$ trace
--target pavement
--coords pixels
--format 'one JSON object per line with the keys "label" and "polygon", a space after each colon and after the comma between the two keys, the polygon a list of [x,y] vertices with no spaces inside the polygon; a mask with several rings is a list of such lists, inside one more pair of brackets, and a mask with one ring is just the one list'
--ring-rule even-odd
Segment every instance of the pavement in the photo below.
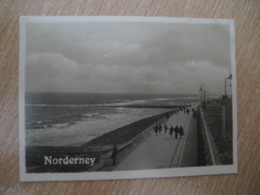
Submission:
{"label": "pavement", "polygon": [[[172,136],[169,135],[169,128],[167,133],[164,132],[164,128],[160,134],[156,134],[152,128],[148,132],[150,135],[141,143],[123,160],[116,166],[115,166],[114,170],[129,170],[152,169],[163,168],[178,167],[197,166],[197,127],[196,120],[193,118],[191,113],[189,114],[179,111],[178,113],[172,114],[166,122],[168,127],[174,126],[173,127],[182,125],[184,129],[184,135],[181,139],[180,137],[176,139],[173,132]],[[162,126],[165,124],[163,122]]]}

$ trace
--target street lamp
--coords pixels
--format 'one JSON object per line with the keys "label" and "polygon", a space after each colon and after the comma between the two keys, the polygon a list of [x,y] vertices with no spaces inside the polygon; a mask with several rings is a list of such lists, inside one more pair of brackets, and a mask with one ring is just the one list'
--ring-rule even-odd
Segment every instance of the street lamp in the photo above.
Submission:
{"label": "street lamp", "polygon": [[[201,85],[199,91],[201,94],[201,103],[204,107],[205,104],[206,98],[206,87],[204,83],[201,83]],[[204,86],[204,90],[203,88]],[[204,98],[203,96],[204,94]]]}
{"label": "street lamp", "polygon": [[226,85],[226,80],[229,79],[231,80],[232,79],[232,75],[231,74],[227,77],[225,77],[225,85],[224,90],[225,88],[224,95],[227,96]]}
{"label": "street lamp", "polygon": [[223,140],[226,140],[226,107],[228,96],[227,97],[226,87],[226,83],[227,79],[232,79],[232,75],[231,74],[227,77],[225,77],[225,88],[223,89],[225,89],[224,93],[225,91],[224,97],[222,103],[222,132]]}
{"label": "street lamp", "polygon": [[205,91],[205,102],[207,98],[208,101],[210,101],[211,98],[210,95],[209,91]]}

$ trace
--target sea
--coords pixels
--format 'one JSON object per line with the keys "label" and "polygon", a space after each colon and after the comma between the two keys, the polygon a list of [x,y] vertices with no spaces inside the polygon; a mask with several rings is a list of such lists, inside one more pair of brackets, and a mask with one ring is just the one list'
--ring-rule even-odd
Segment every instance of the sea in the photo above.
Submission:
{"label": "sea", "polygon": [[199,95],[169,94],[126,94],[98,93],[26,93],[25,98],[25,115],[26,145],[29,146],[80,146],[97,137],[103,134],[139,120],[148,117],[169,111],[177,106],[195,103],[199,101]]}

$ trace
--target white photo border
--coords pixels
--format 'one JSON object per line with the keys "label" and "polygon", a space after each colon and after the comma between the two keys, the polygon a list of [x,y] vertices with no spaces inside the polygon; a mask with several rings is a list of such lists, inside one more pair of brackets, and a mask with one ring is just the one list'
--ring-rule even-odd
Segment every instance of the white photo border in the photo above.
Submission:
{"label": "white photo border", "polygon": [[[187,18],[152,17],[138,17],[116,16],[20,16],[20,34],[19,57],[19,129],[19,133],[20,179],[22,181],[58,181],[81,180],[99,180],[122,179],[152,178],[165,177],[196,176],[203,175],[228,174],[237,173],[238,170],[237,165],[237,101],[236,69],[235,48],[235,37],[234,20],[228,19],[209,19]],[[197,167],[174,168],[142,170],[120,171],[108,171],[110,172],[102,171],[92,172],[70,173],[26,173],[25,156],[25,86],[26,42],[26,24],[31,22],[37,22],[39,23],[44,22],[95,22],[122,22],[126,23],[130,22],[163,23],[176,24],[174,23],[211,24],[225,24],[229,25],[230,31],[230,50],[231,59],[232,87],[233,136],[233,165],[220,165]]]}

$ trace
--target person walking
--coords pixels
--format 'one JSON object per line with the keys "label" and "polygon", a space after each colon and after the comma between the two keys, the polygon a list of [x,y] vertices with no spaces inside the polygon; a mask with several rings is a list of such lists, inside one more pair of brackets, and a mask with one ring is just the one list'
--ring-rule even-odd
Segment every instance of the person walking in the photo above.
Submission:
{"label": "person walking", "polygon": [[158,127],[159,127],[159,133],[161,134],[162,129],[162,125],[160,123]]}
{"label": "person walking", "polygon": [[181,139],[184,135],[184,130],[182,126],[181,125],[179,129],[179,133],[181,137]]}
{"label": "person walking", "polygon": [[168,127],[166,123],[165,122],[164,127],[165,135],[167,133]]}
{"label": "person walking", "polygon": [[176,127],[174,129],[175,135],[175,139],[179,138],[178,137],[179,132],[179,128],[177,124]]}
{"label": "person walking", "polygon": [[174,129],[172,125],[171,126],[169,132],[170,136],[172,136]]}
{"label": "person walking", "polygon": [[158,125],[156,124],[154,128],[154,129],[157,136],[158,130]]}
{"label": "person walking", "polygon": [[113,146],[112,157],[113,161],[113,165],[116,165],[116,160],[118,152],[118,150],[116,146],[116,145]]}

